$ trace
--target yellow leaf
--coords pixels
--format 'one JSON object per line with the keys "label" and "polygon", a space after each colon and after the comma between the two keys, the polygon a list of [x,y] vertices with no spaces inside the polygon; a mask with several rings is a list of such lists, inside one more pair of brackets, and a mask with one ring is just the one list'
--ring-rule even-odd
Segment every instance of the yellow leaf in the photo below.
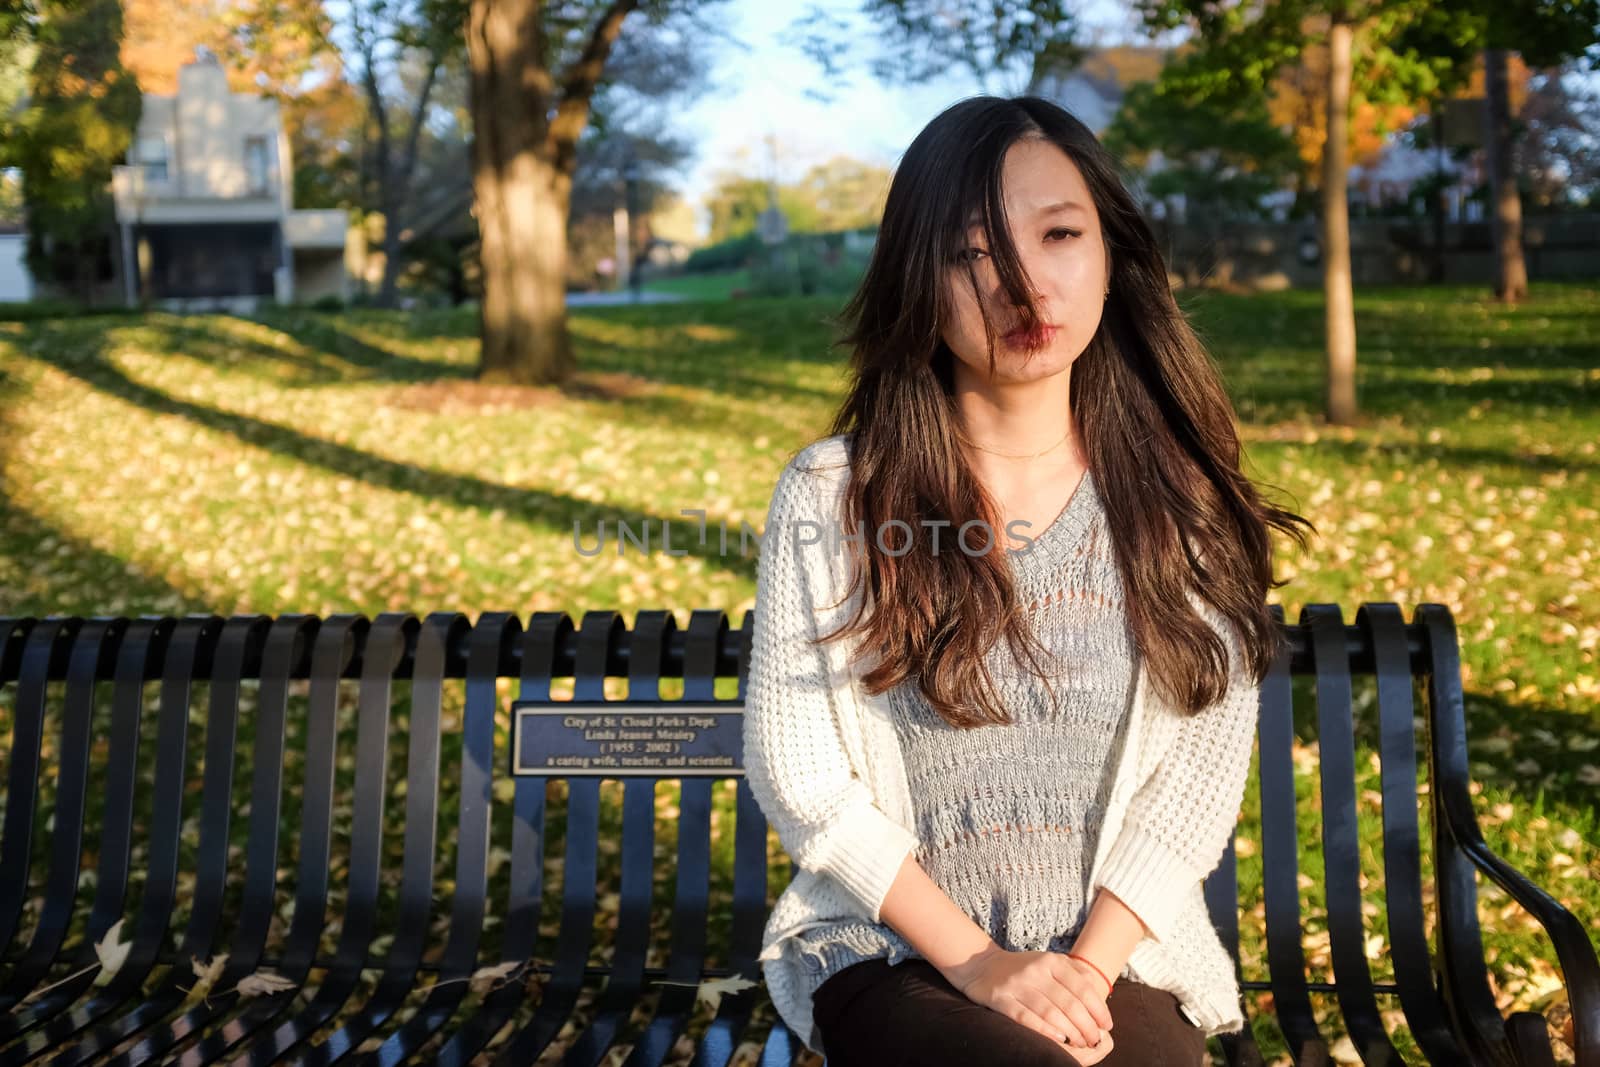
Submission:
{"label": "yellow leaf", "polygon": [[708,979],[700,983],[697,990],[697,1001],[706,1001],[714,1012],[719,1008],[721,996],[725,993],[737,993],[747,989],[755,988],[757,984],[738,975],[732,975],[721,979]]}
{"label": "yellow leaf", "polygon": [[481,996],[493,990],[501,982],[522,966],[520,961],[508,961],[497,965],[480,968],[473,973],[469,981],[469,989]]}
{"label": "yellow leaf", "polygon": [[295,988],[295,983],[285,977],[269,971],[260,970],[240,980],[235,989],[243,999],[261,995],[271,995]]}
{"label": "yellow leaf", "polygon": [[228,958],[227,954],[221,954],[202,964],[196,957],[191,957],[191,968],[198,981],[186,991],[188,1002],[206,1000],[220,977]]}
{"label": "yellow leaf", "polygon": [[93,983],[97,986],[103,986],[112,979],[124,963],[131,949],[131,942],[120,942],[119,937],[124,920],[119,919],[94,946],[96,954],[100,962],[101,970]]}

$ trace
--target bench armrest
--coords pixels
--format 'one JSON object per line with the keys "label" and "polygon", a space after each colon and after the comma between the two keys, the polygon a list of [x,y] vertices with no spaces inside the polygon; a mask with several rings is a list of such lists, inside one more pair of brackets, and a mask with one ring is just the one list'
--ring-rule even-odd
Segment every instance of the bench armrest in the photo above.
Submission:
{"label": "bench armrest", "polygon": [[[1435,863],[1440,911],[1440,938],[1447,998],[1472,1033],[1512,1062],[1514,1053],[1487,986],[1478,924],[1475,871],[1486,875],[1538,921],[1554,945],[1573,1016],[1577,1063],[1600,1062],[1600,962],[1582,924],[1573,914],[1487,846],[1477,823],[1470,796],[1464,708],[1457,637],[1449,611],[1440,605],[1420,605],[1416,617],[1424,623],[1431,668],[1426,714],[1429,728]],[[1485,1032],[1486,1010],[1497,1019],[1499,1034]]]}

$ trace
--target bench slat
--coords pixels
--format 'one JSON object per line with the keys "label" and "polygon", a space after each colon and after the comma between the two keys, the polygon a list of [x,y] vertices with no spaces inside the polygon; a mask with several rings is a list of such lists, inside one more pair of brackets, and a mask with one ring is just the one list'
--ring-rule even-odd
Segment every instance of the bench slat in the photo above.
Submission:
{"label": "bench slat", "polygon": [[1465,1054],[1450,1032],[1431,967],[1422,894],[1417,795],[1419,786],[1412,680],[1403,619],[1396,604],[1368,604],[1357,610],[1356,625],[1368,635],[1373,650],[1379,725],[1379,743],[1385,895],[1390,955],[1402,1008],[1414,1038],[1433,1063],[1463,1062]]}
{"label": "bench slat", "polygon": [[[85,622],[71,635],[71,652],[65,696],[50,853],[41,913],[27,947],[0,994],[0,1004],[14,1005],[43,983],[67,933],[80,880],[80,861],[89,768],[95,673],[100,659],[116,641],[123,626],[100,618]],[[28,864],[18,864],[20,877],[26,882]]]}
{"label": "bench slat", "polygon": [[1387,1067],[1405,1062],[1390,1041],[1378,1009],[1365,950],[1366,931],[1362,912],[1360,839],[1356,802],[1355,739],[1349,654],[1344,621],[1337,605],[1316,604],[1305,607],[1300,622],[1311,630],[1316,668],[1316,677],[1324,882],[1331,956],[1340,1007],[1351,1038],[1365,1063]]}
{"label": "bench slat", "polygon": [[[1268,962],[1275,1014],[1297,1064],[1328,1062],[1328,1047],[1315,1022],[1306,985],[1306,970],[1300,913],[1299,858],[1293,755],[1293,695],[1287,659],[1280,653],[1261,686],[1262,712],[1258,728],[1264,906]],[[1281,608],[1274,606],[1274,612],[1282,622]]]}
{"label": "bench slat", "polygon": [[36,624],[25,639],[12,716],[14,737],[8,756],[8,799],[0,848],[0,950],[8,951],[18,929],[27,897],[32,858],[32,839],[37,800],[50,662],[65,652],[82,620],[47,619]]}

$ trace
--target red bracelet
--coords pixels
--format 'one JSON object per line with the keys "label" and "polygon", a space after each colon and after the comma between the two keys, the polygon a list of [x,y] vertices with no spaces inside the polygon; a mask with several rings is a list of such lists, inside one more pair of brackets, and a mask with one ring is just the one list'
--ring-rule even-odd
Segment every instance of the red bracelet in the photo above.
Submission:
{"label": "red bracelet", "polygon": [[1089,966],[1106,982],[1108,989],[1108,995],[1112,992],[1113,984],[1099,967],[1085,957],[1075,953],[1066,953],[1068,957],[1081,961]]}

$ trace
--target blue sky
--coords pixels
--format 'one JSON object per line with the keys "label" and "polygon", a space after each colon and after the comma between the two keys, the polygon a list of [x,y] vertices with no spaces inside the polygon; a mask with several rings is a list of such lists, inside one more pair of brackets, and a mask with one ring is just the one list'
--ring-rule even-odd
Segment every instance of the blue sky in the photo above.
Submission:
{"label": "blue sky", "polygon": [[[746,49],[718,40],[710,66],[712,87],[681,114],[675,126],[698,141],[699,157],[688,166],[680,187],[687,199],[697,203],[723,168],[767,177],[775,171],[767,137],[776,139],[776,177],[781,181],[797,180],[809,166],[841,154],[892,168],[914,135],[946,105],[986,90],[969,71],[952,70],[949,79],[915,87],[877,83],[862,61],[846,72],[845,84],[829,86],[823,71],[799,50],[787,28],[809,5],[781,0],[728,0],[717,9],[726,14],[726,32]],[[1082,7],[1085,24],[1123,40],[1133,22],[1126,6],[1113,0],[1088,0]],[[850,0],[831,0],[819,6],[860,26],[865,41],[872,31]],[[1007,89],[1004,76],[995,77],[988,91],[1022,91],[1022,84]],[[832,100],[824,103],[808,95],[807,90],[830,89]]]}

